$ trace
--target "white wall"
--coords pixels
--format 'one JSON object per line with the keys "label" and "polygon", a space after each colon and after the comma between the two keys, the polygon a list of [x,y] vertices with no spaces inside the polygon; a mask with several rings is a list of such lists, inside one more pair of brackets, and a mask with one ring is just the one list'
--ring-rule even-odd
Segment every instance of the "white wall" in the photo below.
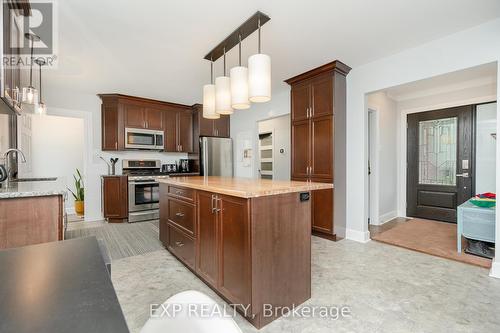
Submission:
{"label": "white wall", "polygon": [[[77,168],[83,173],[84,157],[84,123],[83,119],[54,116],[40,116],[32,115],[31,120],[31,177],[56,177],[63,178],[66,182],[66,186],[75,191],[73,175]],[[67,211],[74,211],[74,197],[69,193],[66,205]]]}
{"label": "white wall", "polygon": [[[256,157],[258,150],[258,121],[290,113],[290,100],[289,89],[284,88],[280,92],[274,93],[270,102],[259,104],[253,103],[250,109],[244,110],[237,110],[231,117],[231,137],[233,140],[234,146],[235,166],[235,177],[254,178],[258,178],[258,160]],[[253,156],[250,163],[250,166],[246,166],[241,159],[242,152],[244,148],[249,148],[253,149]]]}
{"label": "white wall", "polygon": [[[291,157],[290,153],[291,131],[290,118],[289,114],[284,116],[276,117],[271,119],[260,121],[258,123],[258,133],[266,133],[273,132],[273,179],[282,180],[290,180]],[[284,153],[280,153],[280,149],[283,149]]]}
{"label": "white wall", "polygon": [[428,111],[457,106],[490,102],[496,100],[496,94],[497,84],[496,81],[490,84],[475,86],[461,87],[460,89],[438,93],[438,87],[434,90],[428,91],[428,95],[416,98],[403,100],[397,103],[398,111],[398,130],[397,135],[398,147],[398,169],[397,173],[398,201],[398,216],[406,216],[406,198],[407,188],[406,186],[407,172],[406,158],[407,154],[407,118],[408,114]]}
{"label": "white wall", "polygon": [[[481,25],[399,53],[394,55],[359,67],[352,70],[348,77],[347,98],[347,138],[347,225],[346,238],[362,241],[369,241],[369,235],[367,224],[367,144],[367,115],[366,94],[375,91],[426,78],[483,64],[500,61],[500,18]],[[491,274],[500,277],[500,247],[497,247],[496,259]],[[497,226],[496,237],[500,240],[500,210],[497,205]],[[497,193],[500,188],[500,178],[497,174]],[[497,160],[500,150],[500,145],[497,140]],[[360,192],[365,194],[364,200],[360,200]],[[497,100],[500,95],[500,91],[497,85]],[[365,130],[360,130],[361,125]],[[497,120],[500,113],[497,112]],[[497,121],[497,130],[499,126]]]}
{"label": "white wall", "polygon": [[496,176],[496,141],[491,134],[496,132],[496,118],[497,104],[495,103],[477,105],[477,110],[476,145],[476,171],[475,175],[476,187],[476,193],[495,192]]}
{"label": "white wall", "polygon": [[377,92],[368,95],[367,103],[369,108],[378,113],[378,142],[378,150],[375,152],[378,156],[376,164],[372,163],[372,175],[378,178],[378,210],[378,216],[371,217],[371,223],[376,224],[382,224],[397,216],[397,144],[397,104],[393,99],[389,98],[385,92]]}

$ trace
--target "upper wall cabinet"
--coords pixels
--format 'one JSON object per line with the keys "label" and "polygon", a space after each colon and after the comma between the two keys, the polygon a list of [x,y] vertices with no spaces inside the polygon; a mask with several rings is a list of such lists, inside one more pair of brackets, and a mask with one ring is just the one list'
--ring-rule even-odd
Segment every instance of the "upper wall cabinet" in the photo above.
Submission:
{"label": "upper wall cabinet", "polygon": [[230,136],[230,116],[226,115],[221,115],[220,119],[209,119],[203,118],[202,105],[196,104],[194,107],[195,117],[195,121],[197,124],[199,131],[199,136],[207,136],[229,138]]}
{"label": "upper wall cabinet", "polygon": [[118,94],[98,94],[102,101],[101,109],[102,133],[102,150],[125,150],[125,128],[130,128],[165,131],[165,151],[172,152],[193,152],[193,112],[190,106]]}

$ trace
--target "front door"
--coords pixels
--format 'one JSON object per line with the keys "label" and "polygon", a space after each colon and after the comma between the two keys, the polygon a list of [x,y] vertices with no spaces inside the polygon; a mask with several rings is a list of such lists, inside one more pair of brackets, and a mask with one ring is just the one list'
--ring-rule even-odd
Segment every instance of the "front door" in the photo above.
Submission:
{"label": "front door", "polygon": [[451,222],[456,223],[456,207],[473,196],[474,155],[473,150],[473,106],[462,106],[445,109],[425,112],[408,115],[407,144],[407,216]]}

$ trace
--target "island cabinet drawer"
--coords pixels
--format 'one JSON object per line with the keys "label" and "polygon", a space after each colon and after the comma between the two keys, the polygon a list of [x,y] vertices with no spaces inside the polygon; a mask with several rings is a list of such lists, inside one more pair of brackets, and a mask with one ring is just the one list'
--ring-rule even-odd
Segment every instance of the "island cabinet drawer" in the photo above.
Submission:
{"label": "island cabinet drawer", "polygon": [[186,203],[175,199],[169,198],[168,201],[168,221],[173,224],[174,224],[179,228],[193,237],[195,234],[195,207],[191,204]]}
{"label": "island cabinet drawer", "polygon": [[188,266],[193,269],[195,264],[195,244],[193,239],[172,225],[168,223],[168,241],[167,246],[169,250]]}
{"label": "island cabinet drawer", "polygon": [[190,202],[194,202],[195,192],[193,189],[168,185],[168,195],[176,197]]}

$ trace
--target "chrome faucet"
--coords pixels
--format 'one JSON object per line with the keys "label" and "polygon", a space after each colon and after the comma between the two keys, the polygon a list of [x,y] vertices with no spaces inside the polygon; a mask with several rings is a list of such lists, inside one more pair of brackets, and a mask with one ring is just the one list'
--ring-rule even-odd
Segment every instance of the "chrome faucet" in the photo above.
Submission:
{"label": "chrome faucet", "polygon": [[22,163],[26,163],[26,158],[24,154],[21,150],[14,148],[9,148],[3,155],[3,157],[5,161],[5,167],[7,171],[7,178],[5,182],[7,187],[9,186],[9,182],[13,180],[13,177],[11,168],[10,163],[9,154],[15,152],[19,154],[20,154]]}

